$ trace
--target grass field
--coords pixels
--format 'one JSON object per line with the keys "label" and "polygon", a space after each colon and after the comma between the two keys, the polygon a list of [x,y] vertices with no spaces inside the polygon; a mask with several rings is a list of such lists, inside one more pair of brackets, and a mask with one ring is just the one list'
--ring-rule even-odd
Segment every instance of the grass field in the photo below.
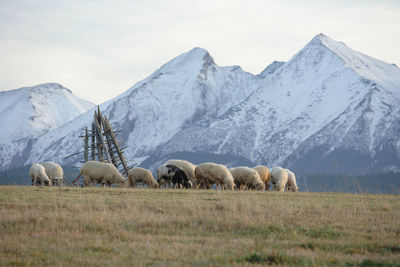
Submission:
{"label": "grass field", "polygon": [[306,266],[334,265],[339,266],[400,266],[400,195],[375,195],[324,193],[288,193],[237,191],[232,192],[210,190],[196,191],[190,190],[98,188],[82,188],[70,187],[54,188],[18,186],[1,186],[0,191],[0,265],[88,265],[235,265],[268,264]]}

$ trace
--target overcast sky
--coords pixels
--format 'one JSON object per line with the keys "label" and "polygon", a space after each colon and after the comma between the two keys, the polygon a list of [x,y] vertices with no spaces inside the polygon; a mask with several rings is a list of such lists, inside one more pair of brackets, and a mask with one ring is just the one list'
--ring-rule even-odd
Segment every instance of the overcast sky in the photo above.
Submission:
{"label": "overcast sky", "polygon": [[57,82],[70,89],[78,96],[98,104],[110,99],[125,91],[172,58],[197,46],[208,50],[219,66],[240,65],[244,70],[257,74],[274,60],[287,61],[317,34],[321,32],[336,40],[345,42],[349,47],[371,56],[400,66],[400,1],[345,0],[319,1],[273,0],[222,1],[214,0],[148,0],[144,1],[122,0],[105,1],[97,0],[24,0],[0,0],[0,91],[7,90],[49,82]]}

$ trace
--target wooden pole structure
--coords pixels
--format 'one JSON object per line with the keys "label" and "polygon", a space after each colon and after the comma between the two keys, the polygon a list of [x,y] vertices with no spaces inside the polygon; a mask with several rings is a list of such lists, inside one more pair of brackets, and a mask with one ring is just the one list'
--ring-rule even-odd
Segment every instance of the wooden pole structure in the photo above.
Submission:
{"label": "wooden pole structure", "polygon": [[[136,165],[128,166],[123,152],[124,148],[119,147],[119,142],[116,138],[116,133],[121,131],[113,131],[111,124],[107,117],[103,116],[100,110],[99,105],[97,111],[95,109],[94,116],[94,120],[91,126],[91,131],[86,127],[81,130],[85,130],[84,135],[78,137],[84,138],[84,150],[70,155],[66,157],[66,159],[72,156],[84,153],[84,161],[79,161],[82,163],[89,162],[89,150],[91,149],[91,160],[96,160],[97,157],[100,162],[104,162],[104,155],[105,153],[108,163],[112,163],[117,169],[122,165],[124,173],[128,176],[128,170]],[[75,184],[81,176],[79,175],[68,184]]]}
{"label": "wooden pole structure", "polygon": [[[111,159],[109,154],[107,146],[106,147],[104,139],[103,137],[102,128],[100,124],[99,123],[99,116],[95,110],[94,121],[95,127],[97,131],[98,134],[96,135],[99,137],[101,144],[101,145],[105,152],[108,163],[111,163]],[[100,110],[99,111],[100,113]],[[102,151],[101,152],[102,154]]]}
{"label": "wooden pole structure", "polygon": [[120,148],[118,142],[110,124],[110,123],[106,116],[104,120],[110,135],[111,140],[113,143],[119,157],[125,172],[127,176],[128,174],[128,168],[123,152]]}
{"label": "wooden pole structure", "polygon": [[94,161],[95,159],[95,127],[93,122],[92,125],[91,140],[91,160]]}
{"label": "wooden pole structure", "polygon": [[84,147],[84,156],[85,162],[88,162],[88,152],[89,148],[88,141],[88,130],[86,126],[85,130],[85,134],[84,141],[85,142]]}

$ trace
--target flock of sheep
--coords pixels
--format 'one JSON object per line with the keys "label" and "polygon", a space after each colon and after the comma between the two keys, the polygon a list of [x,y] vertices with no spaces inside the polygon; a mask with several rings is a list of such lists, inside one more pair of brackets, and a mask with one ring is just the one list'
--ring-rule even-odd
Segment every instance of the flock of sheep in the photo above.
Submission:
{"label": "flock of sheep", "polygon": [[[231,190],[235,189],[252,190],[268,190],[271,182],[275,190],[282,192],[285,190],[294,192],[298,191],[295,174],[290,170],[279,167],[272,168],[270,172],[266,166],[260,165],[252,168],[240,166],[229,169],[224,165],[213,163],[205,163],[196,165],[184,160],[169,160],[157,168],[157,181],[149,170],[140,167],[136,167],[128,171],[128,179],[121,175],[117,168],[113,164],[94,161],[85,162],[80,170],[80,174],[84,179],[85,186],[90,186],[92,183],[106,185],[110,185],[115,184],[123,186],[136,187],[139,182],[150,188],[170,187],[179,188],[210,189],[215,185],[218,190],[218,188]],[[45,162],[41,164],[35,162],[31,167],[30,174],[33,185],[61,185],[63,180],[63,171],[61,166],[53,162]]]}

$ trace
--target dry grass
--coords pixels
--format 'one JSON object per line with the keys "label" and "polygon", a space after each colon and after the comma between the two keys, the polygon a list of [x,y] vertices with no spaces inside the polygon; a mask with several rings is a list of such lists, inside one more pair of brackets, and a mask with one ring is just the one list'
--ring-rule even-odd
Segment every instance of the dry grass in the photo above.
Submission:
{"label": "dry grass", "polygon": [[359,195],[328,193],[288,193],[237,191],[210,191],[103,188],[58,188],[3,186],[0,191],[0,265],[172,265],[234,265],[265,264],[319,266],[323,265],[352,266],[400,266],[400,195]]}

